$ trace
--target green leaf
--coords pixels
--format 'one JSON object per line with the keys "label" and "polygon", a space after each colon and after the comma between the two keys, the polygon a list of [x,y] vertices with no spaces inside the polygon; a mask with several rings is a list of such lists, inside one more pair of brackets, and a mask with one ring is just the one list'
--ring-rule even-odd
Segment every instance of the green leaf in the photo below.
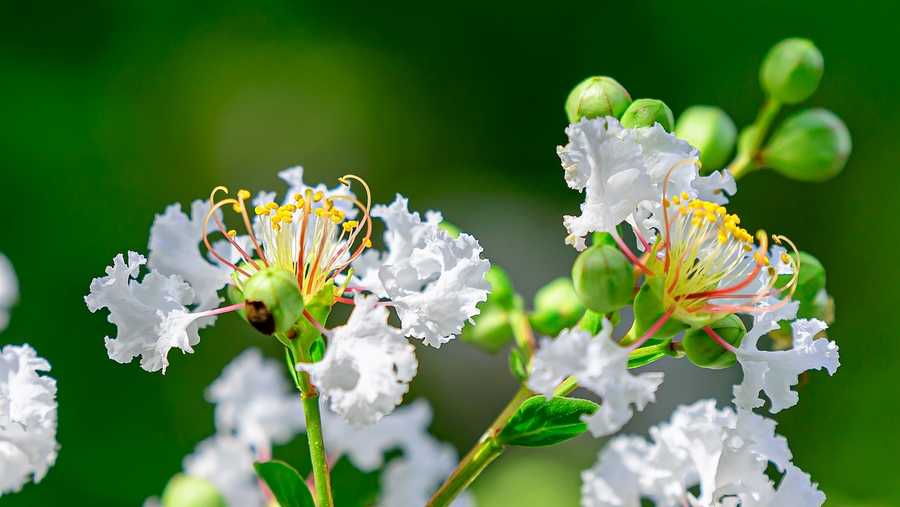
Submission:
{"label": "green leaf", "polygon": [[275,460],[271,461],[254,463],[254,468],[259,476],[271,490],[281,507],[315,507],[315,503],[308,487],[304,480],[294,468],[282,461]]}
{"label": "green leaf", "polygon": [[589,401],[575,398],[555,397],[548,401],[544,396],[534,396],[523,404],[496,438],[496,442],[501,446],[540,447],[556,445],[579,435],[587,430],[587,424],[581,420],[581,415],[594,413],[598,409],[598,405]]}
{"label": "green leaf", "polygon": [[324,355],[326,349],[326,345],[324,340],[320,335],[313,343],[310,348],[310,355],[313,363],[321,361]]}
{"label": "green leaf", "polygon": [[677,355],[668,347],[672,339],[667,339],[661,343],[649,346],[642,347],[637,349],[630,354],[628,360],[628,368],[631,369],[649,364],[663,357]]}
{"label": "green leaf", "polygon": [[525,365],[525,360],[520,349],[514,347],[510,349],[509,360],[509,369],[513,376],[520,382],[525,382],[528,375]]}

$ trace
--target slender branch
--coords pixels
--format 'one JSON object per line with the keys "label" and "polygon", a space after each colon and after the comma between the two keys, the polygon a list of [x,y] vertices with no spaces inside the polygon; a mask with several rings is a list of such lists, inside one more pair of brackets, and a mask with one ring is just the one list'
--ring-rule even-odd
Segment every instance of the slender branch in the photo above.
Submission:
{"label": "slender branch", "polygon": [[757,160],[760,148],[766,136],[771,125],[781,108],[781,103],[767,97],[760,110],[754,123],[746,128],[742,132],[738,142],[738,152],[735,158],[727,168],[732,174],[734,178],[738,179],[752,171],[760,168]]}

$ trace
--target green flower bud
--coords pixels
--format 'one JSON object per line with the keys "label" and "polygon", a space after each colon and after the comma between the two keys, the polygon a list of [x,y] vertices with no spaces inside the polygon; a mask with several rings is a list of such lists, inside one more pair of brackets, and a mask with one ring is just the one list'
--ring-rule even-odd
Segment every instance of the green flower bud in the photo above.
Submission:
{"label": "green flower bud", "polygon": [[226,507],[226,502],[214,485],[206,479],[181,474],[177,474],[170,479],[162,495],[161,502],[164,507]]}
{"label": "green flower bud", "polygon": [[837,175],[843,168],[852,149],[851,138],[846,126],[839,117],[824,109],[810,109],[795,114],[785,120],[774,132],[768,144],[761,153],[762,164],[773,169],[786,177],[800,181],[823,182]]}
{"label": "green flower bud", "polygon": [[[668,309],[663,306],[662,302],[665,282],[662,276],[648,277],[635,297],[633,306],[634,316],[634,323],[630,333],[630,340],[636,340],[640,338],[655,325]],[[652,340],[646,343],[651,345],[672,337],[690,327],[672,316],[653,336]]]}
{"label": "green flower bud", "polygon": [[535,295],[534,304],[535,311],[529,317],[530,323],[536,332],[546,335],[555,336],[561,331],[577,324],[585,312],[585,308],[576,293],[572,280],[566,277],[560,277],[541,288]]}
{"label": "green flower bud", "polygon": [[444,220],[438,224],[439,229],[443,230],[449,234],[449,236],[455,239],[459,237],[462,232],[458,227]]}
{"label": "green flower bud", "polygon": [[246,305],[245,309],[248,322],[261,333],[268,335],[289,330],[301,317],[304,309],[304,301],[296,278],[292,272],[286,269],[278,267],[268,267],[254,274],[245,284],[243,292]]}
{"label": "green flower bud", "polygon": [[516,294],[511,281],[507,273],[497,265],[492,265],[489,271],[485,276],[485,280],[491,284],[491,291],[488,297],[488,303],[495,304],[510,312],[515,306],[515,298]]}
{"label": "green flower bud", "polygon": [[607,314],[620,309],[629,303],[633,294],[635,279],[632,265],[622,252],[616,248],[608,245],[599,244],[590,247],[578,255],[572,269],[572,277],[576,294],[581,300],[585,307],[597,313]]}
{"label": "green flower bud", "polygon": [[[708,335],[704,329],[691,329],[685,333],[682,343],[684,351],[691,362],[698,366],[711,369],[722,369],[727,368],[735,364],[736,360],[735,354],[726,350]],[[726,342],[736,347],[740,345],[741,340],[746,333],[746,329],[741,319],[733,314],[731,314],[709,325],[712,330]]]}
{"label": "green flower bud", "polygon": [[640,127],[649,127],[659,122],[665,130],[671,133],[674,127],[674,119],[673,114],[669,107],[660,100],[652,99],[638,99],[631,104],[626,110],[622,116],[621,123],[625,128]]}
{"label": "green flower bud", "polygon": [[601,76],[588,78],[577,85],[570,93],[565,104],[565,109],[570,123],[575,123],[584,118],[590,119],[607,116],[620,117],[632,102],[630,95],[619,83],[610,77]]}
{"label": "green flower bud", "polygon": [[481,349],[488,353],[493,354],[497,352],[513,339],[512,330],[510,326],[507,311],[495,304],[479,304],[480,314],[474,317],[476,325],[468,325],[464,327],[460,336],[463,341]]}
{"label": "green flower bud", "polygon": [[675,125],[675,136],[690,143],[700,151],[700,160],[706,172],[719,168],[725,165],[734,148],[737,137],[737,129],[733,121],[722,109],[712,106],[692,106],[685,110],[678,119]]}
{"label": "green flower bud", "polygon": [[780,42],[771,49],[763,61],[760,71],[760,82],[767,95],[775,100],[784,104],[794,104],[804,101],[812,95],[818,86],[823,70],[823,57],[818,48],[809,39],[791,38]]}

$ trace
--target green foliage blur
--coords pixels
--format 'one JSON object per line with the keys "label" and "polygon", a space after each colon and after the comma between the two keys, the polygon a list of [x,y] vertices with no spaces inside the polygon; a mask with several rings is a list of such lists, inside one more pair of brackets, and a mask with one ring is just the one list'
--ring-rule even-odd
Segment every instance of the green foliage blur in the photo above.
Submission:
{"label": "green foliage blur", "polygon": [[[0,343],[29,343],[51,362],[59,386],[59,459],[42,483],[0,499],[0,506],[138,506],[148,495],[158,495],[196,443],[213,433],[212,405],[203,400],[203,390],[236,354],[253,345],[278,358],[282,347],[229,314],[202,335],[194,356],[173,353],[166,376],[108,360],[102,337],[116,333],[103,314],[91,315],[81,299],[116,254],[132,249],[146,254],[149,225],[168,204],[206,197],[214,185],[283,191],[275,172],[302,163],[308,182],[336,183],[339,176],[354,172],[369,181],[376,202],[389,202],[397,191],[410,197],[412,210],[434,209],[481,241],[487,257],[505,268],[528,301],[540,286],[569,272],[576,252],[563,244],[562,214],[576,212],[583,196],[566,188],[554,147],[565,142],[563,104],[571,87],[590,75],[612,75],[635,97],[659,97],[678,115],[695,103],[721,106],[741,126],[751,123],[763,98],[758,82],[759,64],[771,45],[788,36],[810,37],[825,54],[824,74],[818,91],[803,107],[824,106],[843,117],[853,136],[854,151],[844,172],[826,184],[802,184],[763,170],[745,178],[731,207],[749,228],[784,234],[823,261],[838,317],[829,334],[840,345],[842,365],[833,379],[814,371],[801,389],[800,404],[776,416],[798,464],[834,499],[825,505],[900,504],[896,481],[899,447],[900,393],[895,384],[900,356],[890,351],[900,272],[894,266],[896,189],[900,186],[897,128],[887,124],[900,115],[896,92],[896,16],[889,4],[870,2],[657,2],[501,2],[405,3],[279,1],[153,2],[0,0],[0,172],[3,190],[0,250],[10,258],[20,279],[21,300]],[[516,390],[503,353],[491,357],[457,340],[438,350],[418,348],[420,368],[407,400],[426,395],[435,408],[434,434],[466,451]],[[518,450],[502,456],[473,486],[482,506],[577,505],[578,471],[592,465],[603,442],[580,436],[576,444],[550,450]],[[288,461],[303,458],[301,439],[275,452]]]}

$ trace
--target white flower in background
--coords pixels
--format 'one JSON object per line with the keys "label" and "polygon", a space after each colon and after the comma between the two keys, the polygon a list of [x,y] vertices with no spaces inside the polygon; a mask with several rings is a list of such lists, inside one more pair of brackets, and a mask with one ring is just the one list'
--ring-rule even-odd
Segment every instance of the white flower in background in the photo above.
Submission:
{"label": "white flower in background", "polygon": [[59,445],[56,440],[57,420],[56,382],[53,378],[37,373],[50,370],[49,361],[39,357],[34,349],[27,345],[7,345],[0,350],[0,496],[7,493],[20,491],[23,485],[29,481],[39,483],[56,460]]}
{"label": "white flower in background", "polygon": [[285,380],[284,369],[279,362],[265,359],[259,349],[250,348],[234,359],[223,370],[221,375],[208,387],[205,398],[215,405],[215,421],[217,434],[234,434],[238,439],[250,443],[259,456],[271,456],[271,445],[280,445],[288,442],[298,433],[305,431],[305,418],[301,399],[295,389]]}
{"label": "white flower in background", "polygon": [[18,286],[18,282],[12,264],[6,256],[0,253],[0,331],[4,330],[7,326],[9,321],[9,309],[17,303],[19,295]]}
{"label": "white flower in background", "polygon": [[358,294],[354,299],[355,307],[346,324],[327,332],[328,345],[322,360],[316,363],[298,364],[298,368],[309,373],[312,383],[321,390],[329,400],[332,410],[344,416],[347,421],[356,428],[375,423],[383,416],[390,413],[401,401],[403,396],[408,390],[408,383],[416,374],[417,364],[413,345],[406,340],[401,331],[387,324],[388,312],[384,306],[376,306],[377,297]]}
{"label": "white flower in background", "polygon": [[[741,385],[734,387],[735,403],[738,407],[749,410],[764,406],[759,391],[764,392],[771,401],[770,412],[775,413],[798,404],[799,394],[790,388],[799,382],[799,375],[808,370],[825,368],[832,376],[840,365],[837,344],[825,338],[814,338],[829,326],[818,319],[800,319],[791,323],[793,338],[792,349],[780,351],[761,351],[757,349],[758,340],[765,334],[779,328],[778,322],[786,316],[783,312],[765,312],[758,315],[753,328],[744,336],[739,347],[734,352],[744,371],[744,379]],[[793,315],[787,314],[791,319],[797,313],[795,309]]]}
{"label": "white flower in background", "polygon": [[[737,505],[744,507],[820,507],[826,498],[808,476],[791,463],[791,454],[783,437],[775,434],[775,422],[745,410],[715,410],[715,400],[702,400],[689,406],[681,406],[674,412],[670,421],[650,428],[651,443],[639,437],[619,436],[610,441],[602,451],[595,467],[583,472],[582,507],[640,507],[642,497],[651,500],[658,507],[733,507]],[[770,462],[785,475],[777,488],[764,472]],[[696,496],[688,490],[699,485],[700,495]]]}
{"label": "white flower in background", "polygon": [[423,340],[426,345],[438,347],[460,333],[465,323],[480,313],[476,303],[486,301],[491,285],[483,279],[490,268],[489,261],[480,258],[482,248],[474,237],[464,233],[455,239],[438,227],[442,219],[440,213],[429,211],[423,223],[418,213],[409,213],[407,199],[398,194],[390,206],[377,205],[372,208],[371,216],[383,219],[386,225],[384,237],[386,252],[367,252],[356,260],[353,265],[360,279],[360,286],[381,297],[389,297],[399,316],[404,333]]}
{"label": "white flower in background", "polygon": [[182,465],[186,475],[208,479],[216,488],[229,506],[254,507],[262,507],[265,502],[253,464],[256,460],[254,453],[247,442],[237,437],[224,434],[217,434],[199,443],[192,454],[184,458]]}
{"label": "white flower in background", "polygon": [[599,409],[591,415],[582,416],[593,436],[598,437],[613,434],[633,417],[632,403],[640,411],[650,402],[655,401],[655,393],[664,378],[663,373],[649,372],[634,376],[627,369],[628,357],[632,349],[619,346],[611,337],[613,326],[604,318],[602,331],[592,339],[587,331],[574,329],[561,332],[557,342],[546,338],[541,341],[541,347],[536,351],[527,385],[534,393],[544,394],[549,401],[553,396],[553,391],[561,380],[571,375],[575,375],[579,386],[587,389],[602,397],[603,401]]}

